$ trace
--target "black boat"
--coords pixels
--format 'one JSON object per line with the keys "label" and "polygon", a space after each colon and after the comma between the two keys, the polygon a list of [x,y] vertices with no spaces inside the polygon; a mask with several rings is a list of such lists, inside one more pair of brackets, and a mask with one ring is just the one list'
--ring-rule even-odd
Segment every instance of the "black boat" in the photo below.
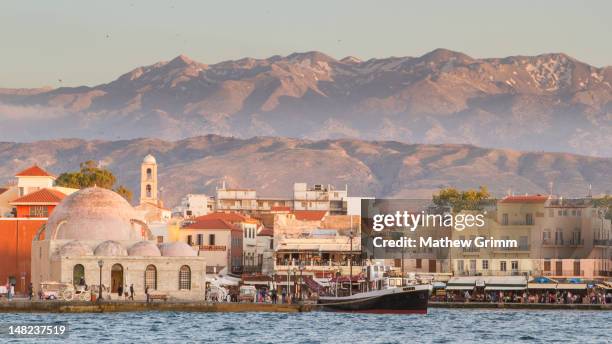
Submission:
{"label": "black boat", "polygon": [[378,290],[354,294],[349,296],[339,297],[321,296],[318,301],[323,310],[343,312],[373,313],[378,314],[426,314],[428,305],[429,293],[429,285],[415,285],[402,287]]}

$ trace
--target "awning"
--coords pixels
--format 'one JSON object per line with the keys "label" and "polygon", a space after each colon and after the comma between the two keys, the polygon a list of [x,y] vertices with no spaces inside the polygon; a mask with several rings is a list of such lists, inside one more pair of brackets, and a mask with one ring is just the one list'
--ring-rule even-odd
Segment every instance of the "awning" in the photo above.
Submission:
{"label": "awning", "polygon": [[528,283],[527,289],[540,290],[552,290],[556,289],[557,284],[555,283]]}
{"label": "awning", "polygon": [[587,289],[587,285],[583,283],[561,283],[557,284],[557,289],[562,290],[583,290]]}
{"label": "awning", "polygon": [[447,285],[446,288],[446,290],[473,290],[475,286],[471,285],[472,286],[467,285]]}
{"label": "awning", "polygon": [[611,286],[604,284],[597,284],[596,286],[597,288],[606,289],[612,289],[612,286]]}
{"label": "awning", "polygon": [[433,284],[432,285],[433,289],[444,289],[446,286],[447,285],[443,282],[435,281],[431,283]]}
{"label": "awning", "polygon": [[527,288],[524,286],[486,286],[485,289],[485,291],[493,290],[494,291],[519,291],[524,290]]}

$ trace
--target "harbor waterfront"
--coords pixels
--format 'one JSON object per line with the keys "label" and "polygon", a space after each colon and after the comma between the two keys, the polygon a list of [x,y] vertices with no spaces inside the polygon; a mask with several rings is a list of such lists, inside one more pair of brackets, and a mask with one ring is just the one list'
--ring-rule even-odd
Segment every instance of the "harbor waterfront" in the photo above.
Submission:
{"label": "harbor waterfront", "polygon": [[[156,302],[152,303],[140,302],[92,302],[37,301],[33,302],[27,301],[0,302],[0,313],[105,313],[128,312],[218,312],[226,313],[239,312],[264,312],[285,313],[308,312],[321,310],[323,305],[309,304],[279,304],[257,303],[222,303],[200,302]],[[429,308],[472,309],[559,310],[568,310],[581,311],[585,310],[612,311],[612,304],[556,304],[534,303],[501,303],[479,302],[433,302],[429,301]]]}
{"label": "harbor waterfront", "polygon": [[[609,325],[612,320],[612,312],[536,310],[456,309],[433,308],[425,315],[387,315],[332,313],[328,312],[284,313],[259,312],[247,313],[140,312],[87,314],[29,313],[8,313],[2,315],[2,325],[27,323],[32,324],[63,322],[68,324],[68,337],[59,339],[44,338],[45,342],[79,343],[108,342],[154,342],[159,343],[182,342],[241,343],[404,343],[408,342],[429,343],[481,342],[510,343],[522,342],[539,343],[581,342],[586,343],[609,343]],[[11,343],[22,341],[5,337],[2,342]]]}

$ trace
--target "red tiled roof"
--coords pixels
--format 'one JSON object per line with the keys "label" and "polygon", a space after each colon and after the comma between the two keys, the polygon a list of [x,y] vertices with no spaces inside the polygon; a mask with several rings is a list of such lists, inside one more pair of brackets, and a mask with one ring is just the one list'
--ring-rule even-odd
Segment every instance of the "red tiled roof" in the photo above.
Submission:
{"label": "red tiled roof", "polygon": [[183,228],[184,229],[197,229],[201,230],[206,229],[213,230],[211,229],[234,230],[237,228],[231,224],[227,221],[220,219],[195,219],[197,221]]}
{"label": "red tiled roof", "polygon": [[7,188],[0,188],[0,195],[7,191],[9,189]]}
{"label": "red tiled roof", "polygon": [[317,211],[301,210],[297,210],[292,212],[297,220],[308,221],[319,221],[323,219],[326,215],[328,211]]}
{"label": "red tiled roof", "polygon": [[292,209],[288,206],[272,206],[271,209],[271,211],[279,211],[290,212],[291,210]]}
{"label": "red tiled roof", "polygon": [[200,216],[195,218],[196,221],[203,220],[212,220],[214,219],[219,220],[223,220],[231,223],[240,222],[247,220],[247,217],[241,214],[237,213],[232,213],[214,212],[216,213],[211,213],[206,215]]}
{"label": "red tiled roof", "polygon": [[10,202],[10,204],[16,204],[14,205],[25,204],[30,204],[34,203],[39,204],[59,204],[66,195],[59,191],[45,188],[31,193]]}
{"label": "red tiled roof", "polygon": [[538,194],[537,195],[533,195],[511,196],[507,196],[501,200],[501,203],[544,203],[550,197],[543,195]]}
{"label": "red tiled roof", "polygon": [[274,231],[273,228],[270,228],[264,227],[259,231],[258,236],[272,236],[274,235]]}
{"label": "red tiled roof", "polygon": [[30,176],[45,176],[54,177],[54,176],[50,174],[43,169],[36,165],[34,165],[16,174],[15,176],[19,177]]}

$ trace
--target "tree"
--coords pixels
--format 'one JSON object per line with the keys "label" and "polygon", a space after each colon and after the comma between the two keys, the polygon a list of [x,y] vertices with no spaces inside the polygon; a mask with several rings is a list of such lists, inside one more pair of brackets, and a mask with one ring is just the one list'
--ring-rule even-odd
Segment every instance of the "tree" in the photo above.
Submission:
{"label": "tree", "polygon": [[[112,172],[104,168],[101,168],[95,161],[90,160],[82,163],[81,162],[79,171],[75,172],[67,172],[60,174],[56,180],[56,185],[64,187],[74,188],[78,189],[95,186],[112,190],[114,185],[116,182],[116,177]],[[122,184],[114,190],[130,202],[132,198],[132,192]]]}
{"label": "tree", "polygon": [[608,219],[612,219],[612,198],[610,195],[606,195],[602,197],[597,199],[593,199],[593,205],[598,208],[602,208],[605,212],[605,218]]}
{"label": "tree", "polygon": [[433,196],[433,203],[439,207],[451,207],[453,212],[457,213],[463,210],[482,210],[482,201],[487,199],[491,196],[486,186],[481,186],[478,190],[470,189],[466,191],[460,191],[454,188],[442,188],[438,194]]}
{"label": "tree", "polygon": [[129,202],[131,202],[133,196],[132,191],[123,185],[119,185],[115,190],[115,191]]}

